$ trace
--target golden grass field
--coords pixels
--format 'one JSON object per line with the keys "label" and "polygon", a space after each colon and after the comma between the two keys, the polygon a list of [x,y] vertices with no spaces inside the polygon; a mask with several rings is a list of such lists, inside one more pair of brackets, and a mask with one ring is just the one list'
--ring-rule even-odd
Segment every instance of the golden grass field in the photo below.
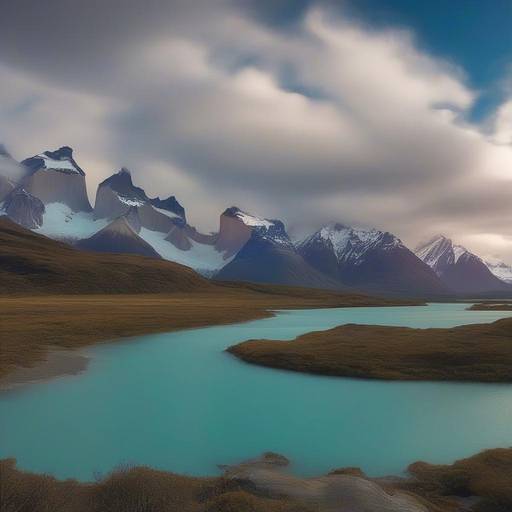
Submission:
{"label": "golden grass field", "polygon": [[60,295],[17,297],[0,296],[0,308],[2,319],[0,326],[0,378],[19,366],[30,366],[42,360],[50,347],[77,348],[93,343],[142,334],[238,322],[269,316],[272,309],[282,309],[368,305],[386,305],[394,302],[357,295],[348,295],[331,292],[250,285],[239,285],[219,284],[205,292],[164,294],[110,295]]}

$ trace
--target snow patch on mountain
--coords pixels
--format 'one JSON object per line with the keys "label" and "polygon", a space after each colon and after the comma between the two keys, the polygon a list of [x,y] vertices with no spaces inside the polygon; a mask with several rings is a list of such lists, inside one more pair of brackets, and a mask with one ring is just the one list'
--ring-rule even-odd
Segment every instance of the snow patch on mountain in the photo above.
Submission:
{"label": "snow patch on mountain", "polygon": [[246,225],[252,227],[263,227],[268,230],[274,223],[266,219],[261,218],[247,213],[239,210],[234,215],[241,220]]}
{"label": "snow patch on mountain", "polygon": [[508,265],[508,264],[495,257],[490,256],[484,258],[484,263],[495,276],[504,281],[512,284],[512,265]]}
{"label": "snow patch on mountain", "polygon": [[141,206],[145,204],[145,201],[143,201],[139,199],[134,199],[127,197],[125,197],[121,195],[116,193],[117,196],[120,201],[125,204],[131,206]]}
{"label": "snow patch on mountain", "polygon": [[95,233],[106,226],[109,222],[105,219],[94,220],[92,212],[83,212],[85,211],[74,212],[68,205],[61,203],[51,203],[46,205],[42,226],[34,231],[54,239],[65,240],[76,240],[90,237]]}
{"label": "snow patch on mountain", "polygon": [[376,229],[364,229],[348,227],[337,223],[325,226],[317,232],[299,244],[299,246],[306,245],[316,240],[320,240],[326,243],[330,243],[338,262],[351,262],[357,265],[365,253],[371,249],[378,248],[384,250],[389,250],[399,247],[404,247],[400,239],[389,233],[380,231]]}
{"label": "snow patch on mountain", "polygon": [[170,242],[166,240],[166,233],[152,231],[146,228],[140,228],[139,236],[152,246],[164,259],[178,263],[192,268],[203,275],[210,276],[231,261],[232,257],[225,259],[225,254],[216,250],[214,245],[202,244],[190,239],[191,248],[185,251],[177,248]]}
{"label": "snow patch on mountain", "polygon": [[74,165],[69,159],[58,160],[50,157],[46,153],[41,153],[34,158],[40,158],[43,162],[43,168],[49,170],[70,171],[79,174],[81,173],[78,170]]}
{"label": "snow patch on mountain", "polygon": [[466,249],[462,246],[458,245],[454,245],[453,248],[454,258],[454,262],[457,263],[462,256],[466,255],[470,255],[471,253]]}
{"label": "snow patch on mountain", "polygon": [[453,244],[452,240],[443,236],[437,236],[425,243],[421,245],[415,250],[415,254],[423,261],[437,272],[442,271],[442,267],[455,264],[462,258],[474,258],[481,261],[480,258],[469,251],[464,246]]}
{"label": "snow patch on mountain", "polygon": [[164,215],[168,216],[170,218],[182,218],[181,216],[177,214],[167,210],[153,206],[153,209]]}

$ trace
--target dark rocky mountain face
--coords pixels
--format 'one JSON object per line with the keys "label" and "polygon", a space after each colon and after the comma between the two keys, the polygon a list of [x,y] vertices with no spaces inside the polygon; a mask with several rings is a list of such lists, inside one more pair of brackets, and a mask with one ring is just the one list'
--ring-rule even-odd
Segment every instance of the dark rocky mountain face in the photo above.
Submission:
{"label": "dark rocky mountain face", "polygon": [[297,250],[309,264],[318,270],[347,285],[359,289],[405,296],[434,296],[445,295],[449,292],[433,271],[404,246],[400,240],[390,233],[376,230],[363,230],[351,228],[340,224],[334,224],[323,228],[298,245]]}
{"label": "dark rocky mountain face", "polygon": [[471,254],[461,256],[453,265],[444,268],[440,275],[441,279],[452,289],[459,293],[466,294],[499,291],[509,291],[512,295],[512,285],[506,283],[495,276],[491,272],[478,256]]}
{"label": "dark rocky mountain face", "polygon": [[[131,174],[127,169],[123,168],[117,173],[111,176],[105,180],[99,185],[96,197],[94,212],[94,219],[107,219],[111,220],[125,215],[131,210],[136,209],[140,223],[140,227],[143,227],[153,231],[157,231],[165,233],[169,232],[174,226],[173,219],[178,215],[168,209],[169,208],[156,209],[142,188],[138,187],[133,184]],[[166,207],[170,205],[172,201],[164,201]]]}
{"label": "dark rocky mountain face", "polygon": [[32,173],[36,172],[41,169],[53,170],[67,174],[72,173],[77,173],[85,177],[85,172],[81,169],[73,158],[73,150],[68,146],[64,146],[54,151],[46,151],[38,155],[29,158],[22,161],[22,165],[28,169]]}
{"label": "dark rocky mountain face", "polygon": [[152,246],[142,239],[135,231],[126,217],[120,217],[89,238],[79,241],[75,246],[79,248],[98,252],[117,253],[134,254],[156,258],[160,258],[160,255],[154,250]]}
{"label": "dark rocky mountain face", "polygon": [[40,199],[45,205],[52,203],[62,203],[68,205],[74,212],[92,210],[88,199],[86,187],[85,174],[73,158],[71,148],[65,146],[55,151],[48,151],[22,161],[22,165],[27,170],[27,174],[20,183],[30,194]]}
{"label": "dark rocky mountain face", "polygon": [[45,211],[45,207],[41,200],[22,189],[16,189],[6,199],[4,207],[6,213],[9,218],[18,224],[29,229],[35,229],[41,227],[43,220],[43,215]]}
{"label": "dark rocky mountain face", "polygon": [[183,207],[177,200],[175,196],[169,196],[168,198],[163,200],[158,197],[156,198],[150,199],[150,203],[156,208],[162,209],[175,214],[182,218],[182,219],[186,221],[185,209]]}
{"label": "dark rocky mountain face", "polygon": [[344,288],[341,284],[311,267],[295,250],[287,244],[276,242],[256,231],[251,236],[249,240],[237,254],[234,259],[220,270],[216,275],[216,279],[225,280],[242,281],[289,285],[317,288],[340,289]]}
{"label": "dark rocky mountain face", "polygon": [[114,174],[100,183],[99,188],[106,186],[116,192],[123,197],[132,200],[137,200],[141,202],[145,202],[150,201],[143,189],[134,185],[132,181],[131,173],[127,168],[122,168],[120,171]]}
{"label": "dark rocky mountain face", "polygon": [[414,253],[433,269],[445,285],[455,292],[460,294],[481,293],[496,291],[512,291],[512,286],[496,277],[489,269],[483,260],[463,247],[455,244],[449,239],[443,236],[438,236],[426,243],[419,246]]}

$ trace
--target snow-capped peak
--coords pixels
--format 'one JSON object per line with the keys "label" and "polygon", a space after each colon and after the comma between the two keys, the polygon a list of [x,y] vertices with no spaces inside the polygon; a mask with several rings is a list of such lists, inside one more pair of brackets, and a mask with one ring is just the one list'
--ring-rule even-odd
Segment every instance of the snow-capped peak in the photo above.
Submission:
{"label": "snow-capped peak", "polygon": [[464,247],[460,245],[454,244],[452,240],[442,235],[438,235],[427,242],[418,246],[415,251],[416,256],[423,261],[439,274],[445,266],[455,264],[465,258],[475,258],[479,260],[481,259],[469,251]]}
{"label": "snow-capped peak", "polygon": [[365,229],[349,227],[339,223],[333,223],[325,226],[299,244],[299,247],[314,243],[330,244],[338,261],[341,262],[357,262],[368,250],[378,248],[384,250],[388,250],[399,247],[404,247],[400,239],[388,232],[383,232],[376,229]]}
{"label": "snow-capped peak", "polygon": [[277,243],[291,246],[292,244],[282,221],[275,219],[267,219],[250,214],[235,206],[234,206],[227,209],[223,214],[237,219],[247,226],[251,228],[253,232],[260,236],[260,237]]}
{"label": "snow-capped peak", "polygon": [[21,163],[34,172],[43,169],[75,174],[85,175],[84,171],[80,168],[73,158],[73,151],[69,146],[64,146],[54,151],[46,151],[25,160]]}
{"label": "snow-capped peak", "polygon": [[247,213],[238,209],[234,214],[237,218],[241,220],[245,225],[252,227],[263,227],[267,229],[273,225],[273,222]]}
{"label": "snow-capped peak", "polygon": [[134,185],[132,181],[131,172],[127,169],[123,167],[122,169],[100,183],[99,188],[107,186],[115,192],[121,200],[123,202],[132,206],[139,206],[149,201],[148,197],[143,189]]}
{"label": "snow-capped peak", "polygon": [[504,281],[512,284],[512,266],[495,257],[489,256],[484,258],[484,263],[495,276]]}

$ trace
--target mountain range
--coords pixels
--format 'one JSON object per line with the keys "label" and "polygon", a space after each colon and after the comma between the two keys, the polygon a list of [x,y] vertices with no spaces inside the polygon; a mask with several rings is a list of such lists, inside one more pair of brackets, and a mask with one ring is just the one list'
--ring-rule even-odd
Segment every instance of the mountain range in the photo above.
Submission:
{"label": "mountain range", "polygon": [[134,254],[172,261],[191,268],[205,277],[225,280],[258,282],[335,289],[351,288],[373,293],[417,297],[446,297],[451,295],[486,292],[512,292],[512,268],[499,260],[485,261],[441,235],[412,251],[394,234],[374,229],[360,229],[336,223],[325,226],[299,242],[292,242],[281,220],[262,218],[248,213],[236,206],[229,207],[220,216],[218,233],[202,233],[188,223],[185,209],[174,196],[150,198],[142,188],[134,184],[130,171],[124,168],[99,184],[93,207],[89,202],[85,172],[74,158],[72,148],[65,146],[55,151],[46,151],[18,162],[0,145],[0,214],[7,216],[14,222],[39,234],[89,251]]}

